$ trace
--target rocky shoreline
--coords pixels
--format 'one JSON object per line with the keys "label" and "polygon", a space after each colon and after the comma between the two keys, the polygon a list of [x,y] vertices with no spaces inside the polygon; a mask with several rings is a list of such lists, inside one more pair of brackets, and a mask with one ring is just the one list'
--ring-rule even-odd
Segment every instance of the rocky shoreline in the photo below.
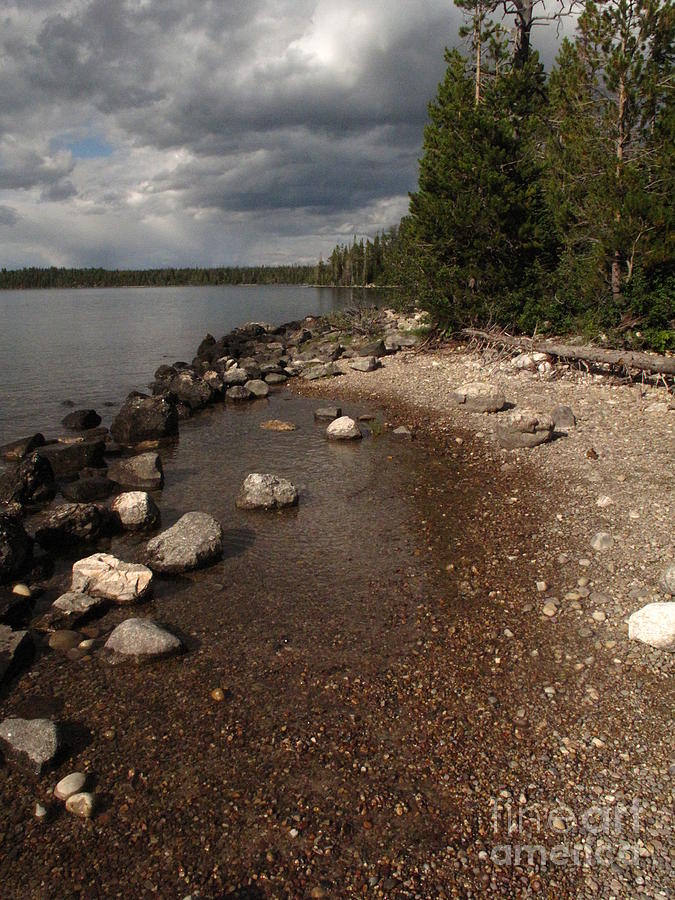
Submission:
{"label": "rocky shoreline", "polygon": [[[220,401],[238,408],[293,383],[299,393],[331,398],[335,405],[314,410],[329,439],[351,443],[386,430],[399,440],[417,437],[414,451],[429,455],[428,516],[421,525],[436,567],[444,554],[450,560],[434,574],[442,594],[450,585],[459,605],[450,614],[433,599],[419,597],[418,616],[436,623],[420,644],[437,659],[417,659],[436,720],[439,698],[453,691],[449,668],[478,671],[476,686],[502,673],[503,660],[510,659],[514,673],[492,685],[485,710],[467,712],[462,695],[445,709],[475,741],[487,718],[520,746],[515,761],[541,773],[538,803],[553,806],[545,775],[557,753],[576,766],[574,801],[592,807],[598,783],[614,803],[627,795],[626,784],[650,804],[645,826],[659,831],[634,838],[640,865],[617,857],[600,874],[569,865],[558,870],[500,863],[484,825],[451,843],[420,871],[411,859],[368,884],[375,896],[470,896],[510,889],[513,895],[556,885],[563,896],[597,895],[598,888],[620,896],[657,896],[672,883],[665,862],[672,853],[672,821],[662,819],[672,807],[672,738],[667,709],[672,693],[673,601],[671,472],[657,464],[673,450],[673,415],[666,392],[655,388],[638,399],[642,428],[631,428],[632,448],[619,454],[605,447],[608,421],[636,416],[633,388],[586,378],[540,359],[486,357],[452,350],[415,354],[420,319],[399,320],[394,313],[380,312],[362,331],[315,318],[284,326],[248,325],[220,339],[205,338],[192,362],[159,367],[151,395],[130,394],[107,435],[94,410],[75,410],[64,423],[76,436],[50,444],[37,434],[2,449],[15,464],[0,484],[3,579],[10,585],[3,596],[0,659],[9,686],[30,679],[33,633],[45,634],[52,650],[74,661],[153,660],[193,652],[179,629],[145,617],[129,616],[88,638],[86,627],[111,611],[148,600],[155,576],[175,578],[218,562],[225,547],[224,525],[206,512],[187,512],[170,528],[147,540],[159,527],[164,476],[161,453],[175,441],[181,423]],[[69,755],[66,723],[7,715],[0,725],[7,765],[25,763],[43,775]],[[242,510],[295,508],[305,493],[282,476],[252,472],[244,481],[235,505]],[[90,772],[71,772],[54,794],[76,816],[102,822]],[[509,779],[494,783],[498,753],[482,772],[453,777],[454,801],[470,810],[463,786],[483,780],[484,802],[494,795],[500,814],[515,801]],[[87,554],[74,561],[69,589],[34,617],[56,560],[72,560],[86,547]],[[456,520],[471,515],[450,553],[438,546],[448,529],[445,510],[468,488],[472,499]],[[137,533],[140,559],[127,562],[105,551],[111,535]],[[343,403],[351,399],[387,408],[390,424],[365,416],[341,416]],[[650,763],[644,779],[636,778],[633,756],[620,747],[630,733],[639,736]],[[468,486],[433,483],[434,456],[440,450]],[[482,509],[473,475],[496,468],[488,509]],[[282,891],[275,880],[257,896],[307,896],[297,885]],[[327,876],[311,889],[311,896],[338,896]],[[636,459],[641,461],[639,481],[614,469]],[[260,428],[292,433],[295,423],[267,419]],[[638,521],[651,535],[636,562]],[[517,709],[504,709],[506,684],[512,696],[526,697]],[[40,511],[38,504],[51,503],[58,492],[74,502]],[[598,710],[603,688],[613,692],[614,708]],[[436,757],[446,757],[431,729],[419,748],[436,742]],[[43,795],[35,808],[36,819],[48,817]],[[618,416],[596,417],[607,404],[618,407]],[[519,536],[504,559],[497,550]],[[624,620],[644,606],[646,611],[628,626]],[[622,723],[623,735],[613,733],[612,716]],[[617,528],[616,510],[631,506]],[[341,896],[368,893],[353,886]],[[486,638],[495,647],[483,660]],[[516,671],[529,682],[512,684]],[[617,794],[617,773],[627,782]],[[590,831],[574,835],[585,845]]]}

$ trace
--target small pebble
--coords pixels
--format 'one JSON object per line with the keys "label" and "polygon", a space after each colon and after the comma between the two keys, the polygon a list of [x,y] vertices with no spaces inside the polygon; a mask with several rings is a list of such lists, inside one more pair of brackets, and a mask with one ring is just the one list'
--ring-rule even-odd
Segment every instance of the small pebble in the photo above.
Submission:
{"label": "small pebble", "polygon": [[545,603],[542,609],[542,614],[550,618],[555,616],[557,612],[557,606],[553,602],[549,601]]}
{"label": "small pebble", "polygon": [[225,693],[222,688],[217,688],[211,691],[211,698],[214,700],[219,702],[225,700]]}
{"label": "small pebble", "polygon": [[543,580],[536,582],[536,587],[537,591],[542,593],[546,591],[548,588],[547,582]]}
{"label": "small pebble", "polygon": [[22,583],[17,583],[12,589],[12,593],[16,595],[28,598],[31,597],[31,590],[26,584]]}
{"label": "small pebble", "polygon": [[604,622],[606,619],[606,615],[603,611],[599,610],[594,610],[592,614],[593,620],[597,622]]}
{"label": "small pebble", "polygon": [[83,789],[86,782],[86,774],[79,772],[73,772],[59,781],[54,790],[54,794],[56,798],[65,801],[73,795],[80,793]]}
{"label": "small pebble", "polygon": [[66,801],[66,809],[73,814],[81,818],[91,818],[94,810],[94,796],[90,793],[82,792],[71,795]]}
{"label": "small pebble", "polygon": [[44,805],[40,803],[36,803],[35,810],[35,817],[39,820],[43,820],[47,817],[48,811]]}

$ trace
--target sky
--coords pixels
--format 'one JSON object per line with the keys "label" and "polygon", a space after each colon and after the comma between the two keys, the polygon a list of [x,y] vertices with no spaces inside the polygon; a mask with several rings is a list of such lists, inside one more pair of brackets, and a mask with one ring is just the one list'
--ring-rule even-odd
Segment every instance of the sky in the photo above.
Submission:
{"label": "sky", "polygon": [[461,15],[450,0],[3,0],[0,11],[0,267],[47,266],[93,266],[129,268],[314,262],[337,243],[374,234],[397,223],[407,209],[409,191],[414,190],[427,107],[444,72],[443,48],[456,44]]}

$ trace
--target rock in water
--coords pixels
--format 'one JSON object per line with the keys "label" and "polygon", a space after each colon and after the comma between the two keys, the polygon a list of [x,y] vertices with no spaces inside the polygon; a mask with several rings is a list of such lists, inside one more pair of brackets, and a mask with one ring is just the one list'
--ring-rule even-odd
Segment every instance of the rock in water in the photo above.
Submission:
{"label": "rock in water", "polygon": [[244,385],[235,385],[229,388],[228,388],[225,395],[228,400],[232,402],[242,402],[252,400],[254,396]]}
{"label": "rock in water", "polygon": [[244,386],[254,397],[259,399],[268,397],[270,390],[269,386],[265,381],[258,379],[254,379],[246,382]]}
{"label": "rock in water", "polygon": [[17,757],[20,762],[27,758],[31,768],[40,776],[54,761],[61,747],[61,739],[60,730],[57,724],[46,719],[5,718],[0,724],[0,738],[6,745],[10,753]]}
{"label": "rock in water", "polygon": [[628,622],[629,628],[629,638],[645,643],[657,649],[675,651],[675,600],[648,604],[631,615]]}
{"label": "rock in water", "polygon": [[202,512],[188,512],[180,518],[176,524],[147,543],[146,549],[148,565],[155,571],[166,573],[178,573],[204,566],[217,559],[222,555],[223,543],[223,532],[219,523],[211,516]]}
{"label": "rock in water", "polygon": [[119,490],[119,486],[114,482],[105,477],[93,476],[91,477],[80,477],[77,481],[66,483],[61,486],[61,493],[67,499],[79,503],[87,503],[105,499],[115,492]]}
{"label": "rock in water", "polygon": [[484,413],[494,413],[502,410],[506,402],[504,394],[498,389],[489,383],[471,382],[461,386],[451,393],[451,397],[457,404],[463,405],[468,411]]}
{"label": "rock in water", "polygon": [[296,425],[293,423],[287,422],[280,420],[266,420],[260,424],[260,429],[278,432],[291,432],[296,430]]}
{"label": "rock in water", "polygon": [[334,420],[340,418],[342,415],[342,409],[336,406],[334,407],[326,407],[315,410],[314,415],[314,419],[318,421],[325,420]]}
{"label": "rock in water", "polygon": [[170,437],[178,433],[178,416],[175,404],[172,398],[162,395],[153,397],[132,392],[127,399],[111,426],[111,432],[114,440],[121,444],[134,444],[142,441]]}
{"label": "rock in water", "polygon": [[379,368],[380,364],[378,360],[375,356],[360,356],[351,360],[348,365],[353,370],[366,373],[371,372]]}
{"label": "rock in water", "polygon": [[83,468],[100,468],[104,466],[105,462],[104,458],[105,442],[100,439],[64,444],[66,443],[49,444],[36,451],[41,458],[49,461],[56,479],[74,479]]}
{"label": "rock in water", "polygon": [[248,475],[243,484],[236,501],[236,506],[241,509],[276,509],[294,506],[298,504],[298,492],[295,486],[288,480],[272,474],[265,474],[253,473]]}
{"label": "rock in water", "polygon": [[7,676],[12,675],[31,659],[33,653],[34,645],[29,632],[24,630],[20,631],[14,631],[6,625],[0,625],[0,682]]}
{"label": "rock in water", "polygon": [[16,503],[25,504],[45,502],[52,499],[56,493],[56,486],[54,472],[50,462],[37,452],[33,452],[29,457],[23,459],[15,471],[3,474],[0,478],[0,501],[8,503]]}
{"label": "rock in water", "polygon": [[19,521],[12,516],[0,514],[0,582],[7,580],[19,573],[31,557],[32,553],[32,541]]}
{"label": "rock in water", "polygon": [[498,423],[495,430],[498,442],[503,449],[514,449],[533,448],[550,440],[553,433],[553,421],[549,416],[526,409],[515,411],[505,418],[503,422]]}
{"label": "rock in water", "polygon": [[87,619],[89,615],[106,604],[106,599],[74,591],[70,591],[63,594],[56,599],[49,610],[38,620],[32,623],[32,627],[40,631],[52,631],[75,628]]}
{"label": "rock in water", "polygon": [[119,604],[131,603],[142,599],[150,592],[152,585],[152,573],[145,565],[124,562],[109,554],[97,553],[75,563],[72,568],[71,591],[85,593],[91,596],[110,600]]}
{"label": "rock in water", "polygon": [[362,433],[356,421],[348,416],[341,416],[330,423],[326,430],[326,435],[329,440],[357,440],[362,438]]}
{"label": "rock in water", "polygon": [[181,641],[175,636],[149,619],[132,618],[124,621],[114,629],[105,645],[106,649],[122,656],[140,658],[157,658],[177,654],[182,648]]}
{"label": "rock in water", "polygon": [[106,532],[109,524],[108,518],[96,504],[71,503],[57,507],[51,515],[36,529],[36,540],[43,547],[56,550],[65,549],[85,543],[93,542]]}
{"label": "rock in water", "polygon": [[113,512],[118,516],[124,528],[131,531],[151,529],[158,523],[160,516],[158,507],[147,493],[142,491],[133,491],[120,494],[113,502],[112,507]]}
{"label": "rock in water", "polygon": [[95,410],[91,409],[77,410],[66,415],[62,421],[63,426],[71,430],[82,431],[98,427],[101,423],[101,418]]}
{"label": "rock in water", "polygon": [[160,456],[153,452],[147,452],[132,457],[118,460],[111,463],[108,470],[109,478],[121,485],[132,488],[161,489],[164,483],[163,467]]}
{"label": "rock in water", "polygon": [[11,461],[20,461],[33,453],[38,448],[45,444],[45,437],[40,433],[36,433],[27,437],[19,439],[5,445],[0,448],[0,455],[3,459]]}

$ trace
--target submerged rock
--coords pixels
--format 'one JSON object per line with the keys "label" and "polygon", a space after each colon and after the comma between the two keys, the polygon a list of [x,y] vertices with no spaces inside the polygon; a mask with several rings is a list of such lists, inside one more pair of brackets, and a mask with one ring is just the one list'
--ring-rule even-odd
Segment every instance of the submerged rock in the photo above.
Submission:
{"label": "submerged rock", "polygon": [[165,573],[178,573],[204,566],[216,560],[222,555],[223,543],[223,534],[222,527],[211,515],[195,511],[184,514],[176,524],[147,543],[146,552],[148,565],[155,571]]}
{"label": "submerged rock", "polygon": [[342,408],[335,406],[330,407],[325,407],[315,410],[314,415],[314,419],[319,421],[324,420],[332,420],[340,418],[342,415]]}
{"label": "submerged rock", "polygon": [[105,645],[105,649],[121,656],[150,659],[159,658],[175,654],[181,651],[182,643],[176,636],[149,619],[132,618],[124,621],[113,630]]}
{"label": "submerged rock", "polygon": [[121,444],[135,444],[145,440],[161,439],[178,434],[178,416],[174,400],[169,396],[163,395],[152,397],[132,392],[127,399],[112,424],[111,431],[114,440]]}
{"label": "submerged rock", "polygon": [[26,761],[37,775],[41,775],[47,768],[53,764],[62,745],[62,740],[60,730],[57,724],[49,720],[40,718],[28,719],[9,717],[0,722],[0,738],[5,744],[11,756],[16,757],[20,763]]}
{"label": "submerged rock", "polygon": [[124,562],[109,554],[98,553],[76,562],[72,568],[71,590],[110,600],[119,604],[131,603],[142,599],[151,591],[153,574],[145,565]]}
{"label": "submerged rock", "polygon": [[158,523],[160,516],[159,509],[148,493],[143,491],[132,491],[120,494],[113,502],[112,511],[118,516],[123,527],[129,531],[148,530],[152,528]]}
{"label": "submerged rock", "polygon": [[661,650],[675,651],[675,600],[657,603],[650,603],[632,614],[628,621],[630,639],[639,641]]}
{"label": "submerged rock", "polygon": [[110,479],[125,487],[136,488],[161,489],[164,483],[164,477],[161,459],[157,453],[147,452],[135,456],[114,461],[109,465],[108,474]]}
{"label": "submerged rock", "polygon": [[329,440],[357,440],[362,438],[362,433],[356,421],[348,416],[341,416],[330,423],[326,430],[326,435]]}
{"label": "submerged rock", "polygon": [[278,509],[297,505],[299,497],[296,487],[288,480],[272,474],[265,474],[253,473],[248,475],[243,484],[236,501],[236,506],[241,509]]}
{"label": "submerged rock", "polygon": [[274,419],[276,420],[266,420],[260,424],[260,429],[279,432],[290,432],[295,431],[297,426],[293,423]]}

